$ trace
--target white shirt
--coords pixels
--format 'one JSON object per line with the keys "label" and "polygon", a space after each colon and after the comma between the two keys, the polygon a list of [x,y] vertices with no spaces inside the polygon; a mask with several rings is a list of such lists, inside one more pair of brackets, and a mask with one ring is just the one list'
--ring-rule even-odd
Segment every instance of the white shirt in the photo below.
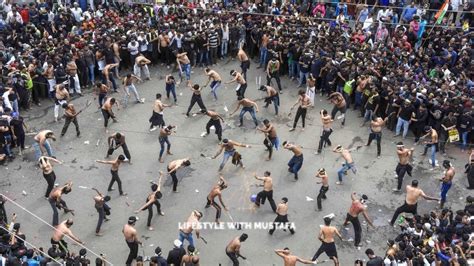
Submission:
{"label": "white shirt", "polygon": [[135,45],[131,44],[133,43],[131,42],[128,43],[127,47],[131,55],[137,55],[138,53],[138,49],[139,45],[138,42],[135,41]]}
{"label": "white shirt", "polygon": [[371,26],[373,22],[373,18],[371,17],[367,18],[364,22],[363,26],[363,30],[366,30],[371,27]]}
{"label": "white shirt", "polygon": [[[21,16],[19,12],[15,12],[11,11],[7,13],[7,17],[6,22],[8,23],[12,23],[16,20],[17,23],[23,24],[23,21]],[[16,15],[16,16],[13,15],[17,14]]]}
{"label": "white shirt", "polygon": [[74,8],[71,8],[71,12],[74,17],[76,21],[77,22],[81,22],[82,20],[82,9],[78,7]]}

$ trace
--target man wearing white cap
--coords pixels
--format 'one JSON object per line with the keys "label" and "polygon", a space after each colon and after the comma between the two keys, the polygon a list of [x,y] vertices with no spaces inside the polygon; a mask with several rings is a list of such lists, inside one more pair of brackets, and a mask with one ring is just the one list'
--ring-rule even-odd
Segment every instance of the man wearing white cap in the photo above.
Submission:
{"label": "man wearing white cap", "polygon": [[167,259],[167,263],[170,265],[181,265],[181,262],[183,257],[186,253],[185,249],[182,246],[182,242],[179,240],[177,239],[173,241],[174,247],[171,251],[170,249]]}

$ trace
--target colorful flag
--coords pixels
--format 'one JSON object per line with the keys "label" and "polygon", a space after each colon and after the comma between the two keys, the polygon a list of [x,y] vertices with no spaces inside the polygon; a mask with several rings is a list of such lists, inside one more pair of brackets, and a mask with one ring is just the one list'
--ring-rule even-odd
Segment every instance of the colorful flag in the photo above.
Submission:
{"label": "colorful flag", "polygon": [[436,20],[436,24],[440,24],[442,21],[448,9],[449,5],[449,0],[446,0],[438,11],[435,16]]}

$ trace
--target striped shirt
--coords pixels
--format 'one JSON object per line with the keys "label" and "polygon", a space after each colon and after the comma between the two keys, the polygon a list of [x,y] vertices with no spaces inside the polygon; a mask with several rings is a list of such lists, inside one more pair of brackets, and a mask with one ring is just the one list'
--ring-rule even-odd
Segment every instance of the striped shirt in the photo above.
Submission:
{"label": "striped shirt", "polygon": [[212,48],[217,48],[218,44],[218,33],[215,31],[213,31],[209,33],[208,37],[209,47]]}

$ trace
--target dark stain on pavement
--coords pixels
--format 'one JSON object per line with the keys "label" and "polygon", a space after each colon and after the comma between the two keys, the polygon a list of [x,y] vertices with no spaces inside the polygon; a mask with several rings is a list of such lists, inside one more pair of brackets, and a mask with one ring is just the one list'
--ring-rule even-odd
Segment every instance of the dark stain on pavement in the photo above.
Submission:
{"label": "dark stain on pavement", "polygon": [[[84,171],[89,171],[93,169],[99,169],[97,166],[93,165],[89,166],[89,167],[84,169]],[[83,168],[81,165],[81,170]]]}

